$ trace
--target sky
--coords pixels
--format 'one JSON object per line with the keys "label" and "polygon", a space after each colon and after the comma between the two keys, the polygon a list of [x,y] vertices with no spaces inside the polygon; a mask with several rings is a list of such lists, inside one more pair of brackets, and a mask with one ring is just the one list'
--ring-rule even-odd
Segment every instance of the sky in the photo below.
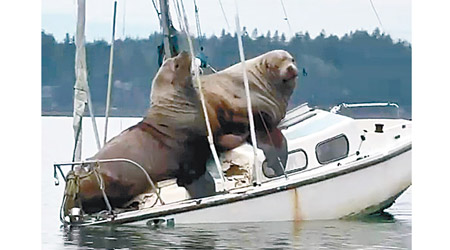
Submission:
{"label": "sky", "polygon": [[[289,37],[294,33],[308,31],[312,37],[317,36],[324,29],[327,35],[332,34],[340,36],[355,30],[366,30],[370,33],[377,27],[388,34],[395,40],[405,40],[411,43],[411,0],[269,0],[196,0],[199,11],[200,24],[202,32],[208,36],[214,34],[220,36],[222,28],[231,33],[235,31],[236,2],[238,9],[241,26],[246,26],[249,33],[257,27],[259,34],[265,34],[270,30],[272,34],[277,30]],[[151,0],[117,0],[116,39],[122,39],[126,37],[137,38],[145,38],[156,31],[160,31],[160,27],[156,12]],[[47,33],[53,34],[57,40],[61,41],[67,32],[71,35],[75,35],[77,0],[42,0],[41,17],[41,28]],[[107,41],[111,40],[113,9],[114,0],[86,0],[86,39],[90,41],[103,39]],[[191,33],[196,34],[194,0],[183,0],[186,10]],[[172,16],[176,28],[178,23],[174,10]],[[285,20],[284,5],[291,29]],[[381,22],[379,22],[372,6],[371,1]],[[168,0],[173,11],[172,5],[173,0]],[[223,5],[224,13],[221,8],[220,1]]]}

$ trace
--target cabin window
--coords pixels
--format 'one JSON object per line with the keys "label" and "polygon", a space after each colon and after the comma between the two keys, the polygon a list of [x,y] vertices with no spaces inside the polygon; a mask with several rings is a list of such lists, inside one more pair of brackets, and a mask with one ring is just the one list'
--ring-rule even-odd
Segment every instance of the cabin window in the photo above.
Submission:
{"label": "cabin window", "polygon": [[339,160],[344,158],[348,155],[349,149],[349,145],[347,137],[344,135],[338,135],[338,136],[331,138],[317,144],[316,149],[316,156],[320,164],[325,164]]}
{"label": "cabin window", "polygon": [[[286,173],[290,173],[303,170],[306,168],[307,164],[307,156],[304,150],[300,149],[296,149],[288,152],[288,159],[284,170],[285,170]],[[269,178],[275,177],[283,175],[283,171],[280,165],[278,164],[273,164],[273,166],[269,166],[267,165],[267,161],[264,161],[262,165],[264,175]]]}
{"label": "cabin window", "polygon": [[282,165],[276,164],[268,165],[268,164],[267,160],[264,160],[263,164],[262,162],[262,167],[263,173],[266,177],[270,178],[279,176],[283,175],[283,170],[281,166]]}
{"label": "cabin window", "polygon": [[297,150],[293,150],[288,153],[288,159],[286,169],[285,168],[286,173],[290,173],[303,170],[307,167],[307,156],[304,150],[300,149],[295,149]]}

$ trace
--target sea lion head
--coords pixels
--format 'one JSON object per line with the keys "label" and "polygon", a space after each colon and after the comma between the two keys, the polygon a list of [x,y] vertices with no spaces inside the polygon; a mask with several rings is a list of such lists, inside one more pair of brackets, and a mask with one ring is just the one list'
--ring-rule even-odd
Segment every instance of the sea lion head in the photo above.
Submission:
{"label": "sea lion head", "polygon": [[260,64],[262,72],[264,72],[266,77],[272,85],[274,85],[277,89],[282,91],[289,98],[292,92],[296,85],[296,80],[298,75],[298,71],[297,67],[295,63],[295,59],[287,51],[281,50],[274,50],[269,52],[268,52],[262,56]]}
{"label": "sea lion head", "polygon": [[158,125],[160,130],[178,136],[188,136],[187,130],[194,134],[204,134],[204,121],[201,111],[200,100],[197,91],[194,87],[191,72],[191,56],[186,52],[182,52],[175,57],[167,59],[162,65],[154,78],[150,97],[151,105],[147,112],[145,120],[152,121]]}
{"label": "sea lion head", "polygon": [[255,76],[254,84],[258,87],[254,89],[252,100],[252,103],[255,108],[265,116],[269,123],[277,124],[285,115],[290,98],[296,86],[298,71],[294,58],[287,51],[281,50],[274,50],[268,52],[253,59],[251,59],[251,63],[249,63],[249,69]]}
{"label": "sea lion head", "polygon": [[174,88],[177,89],[183,89],[192,86],[192,79],[190,71],[191,65],[191,56],[186,52],[184,51],[175,57],[167,59],[162,65],[159,69],[152,83],[151,93],[150,97],[152,105],[157,102],[162,98],[168,97],[167,94],[169,93],[173,93]]}

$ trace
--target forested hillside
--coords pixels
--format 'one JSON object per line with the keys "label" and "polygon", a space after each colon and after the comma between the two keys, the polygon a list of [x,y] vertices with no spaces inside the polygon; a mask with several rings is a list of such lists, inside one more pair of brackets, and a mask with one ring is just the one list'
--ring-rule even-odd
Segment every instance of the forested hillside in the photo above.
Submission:
{"label": "forested hillside", "polygon": [[[289,51],[296,59],[300,72],[298,85],[291,99],[291,107],[307,101],[312,106],[327,108],[342,102],[392,101],[400,104],[402,117],[411,118],[411,44],[401,41],[393,41],[390,37],[375,30],[371,34],[366,31],[355,31],[340,38],[323,33],[312,39],[308,33],[299,33],[288,41],[283,34],[274,33],[260,34],[256,29],[246,35],[243,40],[246,58],[250,58],[274,49],[283,49]],[[158,68],[157,46],[161,44],[162,36],[157,32],[144,39],[133,39],[117,40],[115,44],[112,102],[112,115],[121,116],[142,116],[148,107],[151,82]],[[73,98],[75,47],[73,39],[68,34],[63,42],[57,42],[51,34],[46,34],[43,30],[42,35],[42,115],[72,115]],[[110,44],[104,41],[97,41],[86,44],[87,56],[88,78],[96,115],[103,115],[106,99]],[[222,31],[221,35],[202,39],[201,44],[211,66],[218,70],[223,69],[239,61],[239,55],[236,36]],[[180,48],[187,48],[185,44],[180,44]],[[197,40],[196,47],[200,46]]]}

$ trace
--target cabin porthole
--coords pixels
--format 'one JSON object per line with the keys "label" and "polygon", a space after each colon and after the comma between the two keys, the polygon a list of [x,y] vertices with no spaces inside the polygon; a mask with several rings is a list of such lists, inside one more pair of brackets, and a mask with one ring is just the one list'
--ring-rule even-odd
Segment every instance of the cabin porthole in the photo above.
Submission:
{"label": "cabin porthole", "polygon": [[347,137],[343,134],[330,138],[317,144],[316,149],[316,157],[319,163],[324,165],[344,158],[348,156],[349,150],[349,143]]}
{"label": "cabin porthole", "polygon": [[[300,149],[295,149],[288,152],[288,159],[286,163],[286,166],[284,166],[284,171],[287,175],[288,174],[301,171],[307,168],[308,160],[307,154],[304,150],[299,148]],[[283,175],[283,171],[282,171],[280,166],[278,165],[272,167],[268,167],[266,159],[262,164],[262,169],[263,173],[266,177],[271,178]]]}

